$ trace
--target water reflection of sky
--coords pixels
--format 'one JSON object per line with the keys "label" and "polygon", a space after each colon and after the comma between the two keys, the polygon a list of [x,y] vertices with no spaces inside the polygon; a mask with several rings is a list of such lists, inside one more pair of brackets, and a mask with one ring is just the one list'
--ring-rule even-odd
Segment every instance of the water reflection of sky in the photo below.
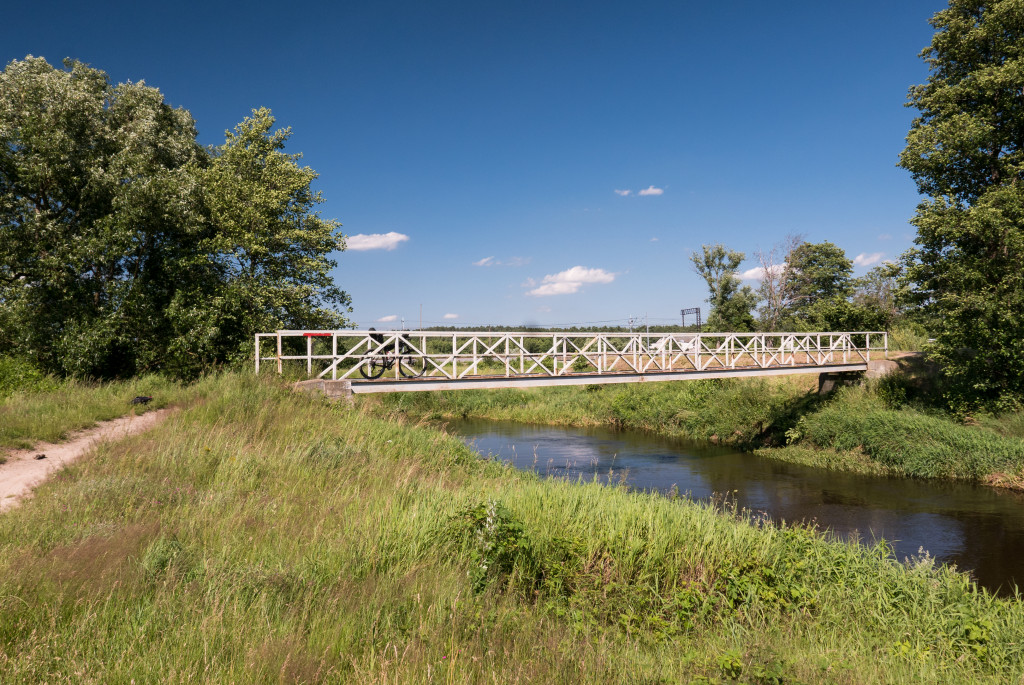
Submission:
{"label": "water reflection of sky", "polygon": [[883,538],[891,544],[898,559],[917,555],[922,548],[940,561],[971,572],[989,589],[1007,588],[1017,578],[1024,578],[1024,556],[1015,554],[1024,544],[1024,497],[980,486],[852,475],[783,463],[703,444],[688,443],[602,429],[583,430],[468,421],[449,425],[482,453],[542,475],[605,482],[623,480],[638,489],[666,492],[674,487],[696,499],[707,499],[716,494],[730,493],[740,506],[789,522],[810,522],[843,538],[855,537],[867,543]]}

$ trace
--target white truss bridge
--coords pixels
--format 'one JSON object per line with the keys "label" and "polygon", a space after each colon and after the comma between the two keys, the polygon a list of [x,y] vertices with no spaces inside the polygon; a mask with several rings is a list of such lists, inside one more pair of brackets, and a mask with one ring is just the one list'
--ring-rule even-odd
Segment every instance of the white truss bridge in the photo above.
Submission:
{"label": "white truss bridge", "polygon": [[[255,335],[255,369],[258,374],[269,361],[282,374],[287,365],[303,364],[308,378],[350,381],[353,393],[367,393],[641,382],[855,371],[866,371],[872,356],[888,356],[888,341],[886,332],[680,333],[531,332],[319,330],[283,330]],[[273,354],[266,356],[264,348],[271,342]]]}

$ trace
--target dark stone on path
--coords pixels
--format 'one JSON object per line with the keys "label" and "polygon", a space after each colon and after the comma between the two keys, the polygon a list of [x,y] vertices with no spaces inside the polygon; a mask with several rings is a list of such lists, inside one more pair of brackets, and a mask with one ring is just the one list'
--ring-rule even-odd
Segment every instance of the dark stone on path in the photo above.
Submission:
{"label": "dark stone on path", "polygon": [[34,457],[35,460],[41,460],[46,458],[46,454],[45,454],[39,453],[41,454],[36,454]]}

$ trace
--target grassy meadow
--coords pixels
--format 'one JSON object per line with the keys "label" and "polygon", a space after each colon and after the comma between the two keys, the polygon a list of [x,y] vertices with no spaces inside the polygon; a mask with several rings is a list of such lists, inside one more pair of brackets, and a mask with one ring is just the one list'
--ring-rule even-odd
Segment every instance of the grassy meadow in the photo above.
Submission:
{"label": "grassy meadow", "polygon": [[[456,439],[373,402],[362,408],[290,392],[278,382],[228,373],[179,390],[181,408],[152,431],[102,446],[39,488],[34,499],[0,516],[0,676],[3,683],[89,682],[642,683],[709,682],[783,683],[1008,682],[1024,676],[1024,615],[1019,600],[996,598],[924,557],[902,564],[888,560],[888,549],[835,543],[806,528],[777,526],[728,505],[700,504],[591,483],[545,480],[481,458]],[[689,419],[717,432],[722,426],[710,403]],[[782,412],[785,401],[767,403]]]}

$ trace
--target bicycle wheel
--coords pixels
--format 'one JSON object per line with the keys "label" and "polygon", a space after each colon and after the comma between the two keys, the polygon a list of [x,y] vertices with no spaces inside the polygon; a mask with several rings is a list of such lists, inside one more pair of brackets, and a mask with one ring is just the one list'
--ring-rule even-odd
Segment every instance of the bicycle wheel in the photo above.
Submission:
{"label": "bicycle wheel", "polygon": [[408,378],[414,378],[422,376],[426,369],[426,359],[422,356],[403,356],[399,358],[399,370],[402,376]]}
{"label": "bicycle wheel", "polygon": [[364,361],[359,367],[359,371],[362,376],[367,379],[373,380],[381,377],[389,366],[383,356],[374,356]]}

